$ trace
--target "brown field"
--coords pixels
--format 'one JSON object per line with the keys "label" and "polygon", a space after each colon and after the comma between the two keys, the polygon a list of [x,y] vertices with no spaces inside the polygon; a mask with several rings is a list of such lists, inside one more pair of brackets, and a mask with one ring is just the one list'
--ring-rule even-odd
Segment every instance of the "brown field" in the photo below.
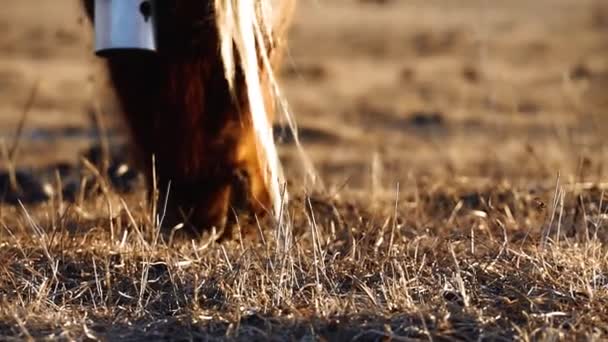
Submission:
{"label": "brown field", "polygon": [[[306,178],[292,138],[278,119],[276,126],[292,199],[284,222],[241,222],[233,239],[215,242],[212,234],[194,242],[160,231],[163,209],[148,206],[140,177],[120,165],[129,158],[122,145],[127,138],[97,61],[91,52],[91,36],[73,0],[1,0],[0,23],[0,193],[4,204],[0,204],[0,340],[158,340],[227,339],[250,340],[606,340],[608,336],[608,177],[608,4],[605,0],[324,0],[300,0],[282,83],[300,127],[301,140],[322,181],[313,186]],[[106,140],[112,145],[114,162],[108,175],[98,171],[98,145]],[[9,180],[16,171],[21,193],[10,190]]]}

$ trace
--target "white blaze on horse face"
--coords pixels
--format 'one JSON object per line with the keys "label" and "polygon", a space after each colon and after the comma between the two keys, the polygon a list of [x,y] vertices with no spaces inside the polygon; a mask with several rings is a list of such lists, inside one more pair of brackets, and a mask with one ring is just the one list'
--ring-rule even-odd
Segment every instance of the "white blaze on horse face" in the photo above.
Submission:
{"label": "white blaze on horse face", "polygon": [[95,48],[98,55],[104,56],[114,51],[123,50],[131,50],[156,51],[156,36],[154,0],[95,0],[95,16],[94,20],[95,28]]}

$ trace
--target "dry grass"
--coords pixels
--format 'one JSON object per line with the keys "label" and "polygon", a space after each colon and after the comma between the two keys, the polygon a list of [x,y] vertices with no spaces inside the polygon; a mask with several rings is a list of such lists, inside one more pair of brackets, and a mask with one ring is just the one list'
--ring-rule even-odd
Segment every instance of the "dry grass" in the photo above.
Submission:
{"label": "dry grass", "polygon": [[69,205],[52,200],[36,208],[2,206],[0,225],[0,339],[188,339],[233,338],[247,340],[326,338],[330,340],[489,339],[601,339],[607,336],[608,260],[605,244],[607,200],[602,187],[585,184],[565,184],[521,190],[506,184],[483,187],[470,183],[436,182],[400,190],[392,201],[347,200],[319,195],[296,198],[288,209],[289,222],[243,223],[233,239],[216,244],[210,234],[201,241],[189,241],[183,236],[158,232],[158,224],[163,212],[155,216],[143,202],[143,190],[123,196],[101,185],[102,193],[85,201]]}

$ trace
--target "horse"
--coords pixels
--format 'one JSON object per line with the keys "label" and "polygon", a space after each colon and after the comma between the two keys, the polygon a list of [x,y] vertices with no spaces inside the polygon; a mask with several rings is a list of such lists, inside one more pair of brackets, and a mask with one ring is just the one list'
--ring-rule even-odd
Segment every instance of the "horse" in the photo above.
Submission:
{"label": "horse", "polygon": [[[275,76],[285,50],[287,33],[296,0],[181,0],[177,1],[157,0],[155,4],[157,49],[156,53],[122,52],[106,57],[106,68],[132,138],[137,160],[145,172],[147,188],[151,195],[154,185],[161,193],[152,200],[167,202],[170,222],[183,222],[196,234],[214,227],[221,230],[229,224],[235,210],[247,213],[252,217],[272,212],[277,216],[285,196],[281,186],[283,178],[272,134],[272,120],[282,100]],[[95,0],[82,0],[84,10],[94,26]]]}

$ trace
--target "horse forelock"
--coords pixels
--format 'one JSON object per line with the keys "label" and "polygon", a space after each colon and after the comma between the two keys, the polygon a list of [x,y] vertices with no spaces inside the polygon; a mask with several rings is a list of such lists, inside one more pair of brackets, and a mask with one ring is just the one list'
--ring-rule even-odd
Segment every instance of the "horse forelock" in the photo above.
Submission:
{"label": "horse forelock", "polygon": [[[273,101],[280,104],[279,108],[282,114],[290,118],[286,103],[279,90],[278,83],[274,75],[272,59],[272,52],[284,42],[283,37],[296,0],[260,0],[256,1],[248,0],[215,0],[214,5],[219,42],[225,77],[228,82],[231,91],[235,93],[235,78],[238,70],[244,75],[247,91],[247,95],[257,142],[257,150],[264,169],[264,177],[273,199],[273,208],[276,216],[280,214],[282,204],[286,199],[286,193],[281,193],[280,186],[284,181],[272,132],[272,124],[269,120],[268,111],[272,110],[264,100],[264,87],[270,87],[266,91],[270,93]],[[267,82],[263,82],[264,77]]]}

